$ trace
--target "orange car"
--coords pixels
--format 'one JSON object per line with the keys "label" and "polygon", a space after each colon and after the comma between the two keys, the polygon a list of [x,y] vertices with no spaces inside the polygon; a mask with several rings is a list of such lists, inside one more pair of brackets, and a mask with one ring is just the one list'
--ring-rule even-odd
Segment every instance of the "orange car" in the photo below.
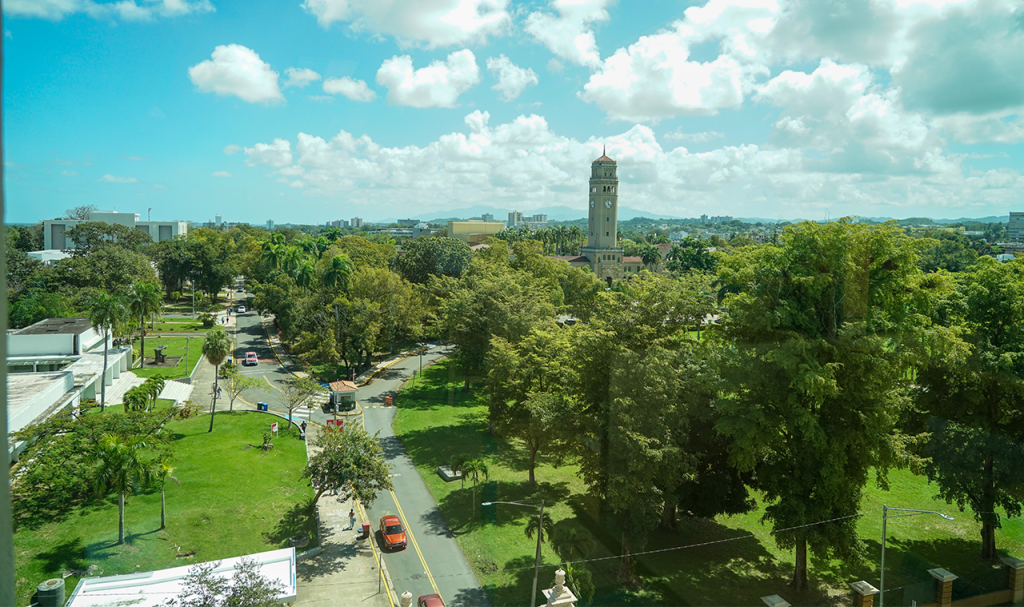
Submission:
{"label": "orange car", "polygon": [[380,520],[380,529],[385,549],[400,548],[405,548],[407,545],[407,537],[403,526],[399,518],[394,515],[385,515]]}

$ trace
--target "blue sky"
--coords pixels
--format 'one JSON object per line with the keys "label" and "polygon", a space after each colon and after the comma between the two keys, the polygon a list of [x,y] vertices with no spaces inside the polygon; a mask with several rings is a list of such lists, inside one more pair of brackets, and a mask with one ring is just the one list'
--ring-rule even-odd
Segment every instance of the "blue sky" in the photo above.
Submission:
{"label": "blue sky", "polygon": [[10,0],[4,4],[4,139],[6,222],[30,222],[60,216],[64,209],[85,204],[162,219],[205,221],[220,213],[226,221],[319,223],[358,216],[373,220],[446,211],[476,205],[523,210],[566,205],[585,213],[589,165],[604,145],[620,165],[621,205],[666,214],[821,218],[827,216],[985,216],[1023,209],[1022,142],[1024,138],[1024,23],[1019,2],[1007,0],[711,0],[707,2],[596,0],[309,0],[298,2],[203,0]]}

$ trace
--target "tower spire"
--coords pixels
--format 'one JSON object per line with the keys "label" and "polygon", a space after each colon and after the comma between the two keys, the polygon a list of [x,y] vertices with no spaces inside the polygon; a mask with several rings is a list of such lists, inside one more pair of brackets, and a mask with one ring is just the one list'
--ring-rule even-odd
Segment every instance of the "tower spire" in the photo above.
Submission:
{"label": "tower spire", "polygon": [[606,156],[606,145],[603,145],[603,150],[602,155],[605,156]]}

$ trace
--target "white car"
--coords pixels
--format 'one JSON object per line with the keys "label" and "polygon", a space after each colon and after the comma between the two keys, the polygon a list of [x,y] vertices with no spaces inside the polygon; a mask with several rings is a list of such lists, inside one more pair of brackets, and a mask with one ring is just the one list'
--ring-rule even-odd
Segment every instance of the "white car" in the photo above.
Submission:
{"label": "white car", "polygon": [[243,306],[238,306],[237,309],[237,313],[244,313],[246,312],[246,308],[243,304]]}

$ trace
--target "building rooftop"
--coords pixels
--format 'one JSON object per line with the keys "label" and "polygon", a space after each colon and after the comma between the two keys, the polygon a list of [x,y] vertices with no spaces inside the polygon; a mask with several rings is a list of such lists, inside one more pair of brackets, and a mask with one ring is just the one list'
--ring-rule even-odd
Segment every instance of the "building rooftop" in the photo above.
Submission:
{"label": "building rooftop", "polygon": [[622,263],[643,263],[642,257],[636,256],[624,256],[622,259]]}
{"label": "building rooftop", "polygon": [[615,161],[606,155],[606,148],[602,151],[602,156],[598,158],[594,161],[595,164],[601,162],[608,162],[616,165],[616,161]]}
{"label": "building rooftop", "polygon": [[340,381],[330,382],[329,385],[330,389],[335,392],[343,392],[354,391],[358,390],[358,386],[353,382],[346,380],[338,380]]}
{"label": "building rooftop", "polygon": [[51,318],[43,320],[32,325],[12,332],[19,335],[71,334],[79,334],[89,330],[92,326],[91,322],[87,319],[81,318]]}

